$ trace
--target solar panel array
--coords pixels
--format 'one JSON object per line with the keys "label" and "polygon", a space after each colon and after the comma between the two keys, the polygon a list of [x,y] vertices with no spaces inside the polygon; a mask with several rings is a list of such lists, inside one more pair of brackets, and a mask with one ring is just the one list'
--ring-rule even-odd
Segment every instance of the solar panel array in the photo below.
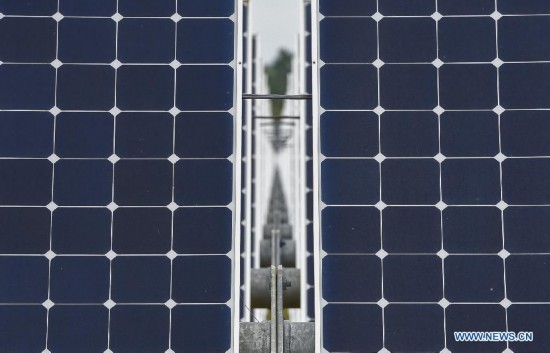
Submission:
{"label": "solar panel array", "polygon": [[[322,272],[322,346],[328,352],[550,352],[550,236],[550,40],[550,3],[546,0],[407,1],[399,0],[318,0],[318,12],[319,64],[320,190],[320,212]],[[533,331],[533,342],[456,342],[454,331],[508,331]]]}
{"label": "solar panel array", "polygon": [[0,352],[225,352],[232,348],[233,295],[233,241],[235,85],[235,5],[233,0],[100,0],[4,0],[0,4],[0,260]]}

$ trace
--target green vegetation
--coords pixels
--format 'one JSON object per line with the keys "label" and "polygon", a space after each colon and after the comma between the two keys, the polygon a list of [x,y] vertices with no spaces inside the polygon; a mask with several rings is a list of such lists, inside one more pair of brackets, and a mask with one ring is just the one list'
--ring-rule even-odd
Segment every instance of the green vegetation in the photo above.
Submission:
{"label": "green vegetation", "polygon": [[[279,52],[278,56],[273,63],[267,66],[265,70],[268,80],[269,89],[271,94],[285,94],[287,89],[287,75],[291,72],[292,58],[292,54],[288,51],[282,48]],[[281,116],[284,105],[284,100],[271,100],[272,108],[272,112],[273,116]]]}

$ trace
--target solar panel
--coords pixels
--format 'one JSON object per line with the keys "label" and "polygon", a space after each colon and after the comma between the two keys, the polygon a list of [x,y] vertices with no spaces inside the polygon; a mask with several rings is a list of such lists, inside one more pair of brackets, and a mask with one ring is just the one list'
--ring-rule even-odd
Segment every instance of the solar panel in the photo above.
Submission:
{"label": "solar panel", "polygon": [[0,1],[0,224],[0,350],[7,352],[220,352],[233,351],[233,320],[239,305],[234,296],[234,250],[238,228],[235,190],[240,137],[234,135],[238,110],[236,51],[237,20],[240,14],[235,1],[151,0],[24,0]]}
{"label": "solar panel", "polygon": [[[354,0],[338,1],[320,0],[313,3],[314,21],[314,77],[319,83],[313,123],[318,139],[318,173],[321,285],[317,290],[321,303],[322,348],[329,352],[550,352],[548,317],[550,305],[548,238],[550,201],[549,122],[550,43],[546,40],[550,31],[550,5],[548,1]],[[533,341],[458,342],[453,333],[460,331],[532,331]]]}

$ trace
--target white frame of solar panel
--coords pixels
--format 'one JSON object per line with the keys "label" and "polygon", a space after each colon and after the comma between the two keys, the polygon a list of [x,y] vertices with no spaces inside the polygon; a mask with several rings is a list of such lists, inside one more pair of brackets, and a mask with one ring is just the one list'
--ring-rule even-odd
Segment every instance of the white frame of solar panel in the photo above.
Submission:
{"label": "white frame of solar panel", "polygon": [[240,267],[241,231],[241,191],[242,187],[241,183],[242,163],[242,128],[243,94],[242,90],[243,78],[243,17],[242,13],[243,9],[243,0],[235,0],[235,23],[236,27],[235,46],[235,65],[234,100],[235,111],[234,114],[234,154],[235,158],[234,163],[234,203],[233,258],[234,263],[232,276],[233,286],[232,335],[232,350],[234,353],[239,352],[240,334],[239,326],[240,318]]}
{"label": "white frame of solar panel", "polygon": [[[243,313],[243,321],[251,321],[251,304],[250,281],[252,249],[252,218],[252,210],[253,206],[252,193],[252,136],[254,120],[253,119],[253,100],[247,100],[243,102],[244,106],[243,111],[246,115],[246,126],[244,131],[245,145],[245,159],[246,163],[245,170],[245,183],[244,187],[245,201],[245,215],[243,215],[244,229],[244,238],[245,242],[244,249],[244,262],[245,266],[244,273],[244,298],[243,302],[245,306]],[[243,7],[247,6],[247,14],[246,35],[243,39],[246,43],[247,53],[243,53],[247,56],[244,59],[247,74],[246,78],[246,89],[251,93],[253,85],[253,76],[252,69],[254,68],[253,61],[253,39],[252,26],[253,22],[251,14],[253,7],[253,2],[248,1],[245,6],[243,0]]]}

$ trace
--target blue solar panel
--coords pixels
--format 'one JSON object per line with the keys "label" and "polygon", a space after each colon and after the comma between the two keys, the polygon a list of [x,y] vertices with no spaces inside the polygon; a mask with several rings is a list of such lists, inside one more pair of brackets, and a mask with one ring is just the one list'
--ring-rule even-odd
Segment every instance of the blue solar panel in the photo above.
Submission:
{"label": "blue solar panel", "polygon": [[[506,352],[550,352],[549,325],[543,318],[548,315],[550,266],[548,262],[550,218],[550,122],[549,109],[550,45],[546,39],[550,26],[550,4],[546,1],[484,0],[419,0],[317,1],[314,30],[318,36],[318,51],[312,60],[318,59],[318,115],[313,117],[319,128],[319,192],[321,287],[316,291],[321,301],[321,345],[327,352]],[[455,331],[533,331],[533,342],[460,342],[455,339]]]}
{"label": "blue solar panel", "polygon": [[232,350],[233,317],[236,306],[233,289],[234,202],[236,85],[236,52],[237,14],[234,0],[210,1],[178,0],[32,0],[26,1],[0,0],[0,225],[0,352],[95,352],[226,352]]}

